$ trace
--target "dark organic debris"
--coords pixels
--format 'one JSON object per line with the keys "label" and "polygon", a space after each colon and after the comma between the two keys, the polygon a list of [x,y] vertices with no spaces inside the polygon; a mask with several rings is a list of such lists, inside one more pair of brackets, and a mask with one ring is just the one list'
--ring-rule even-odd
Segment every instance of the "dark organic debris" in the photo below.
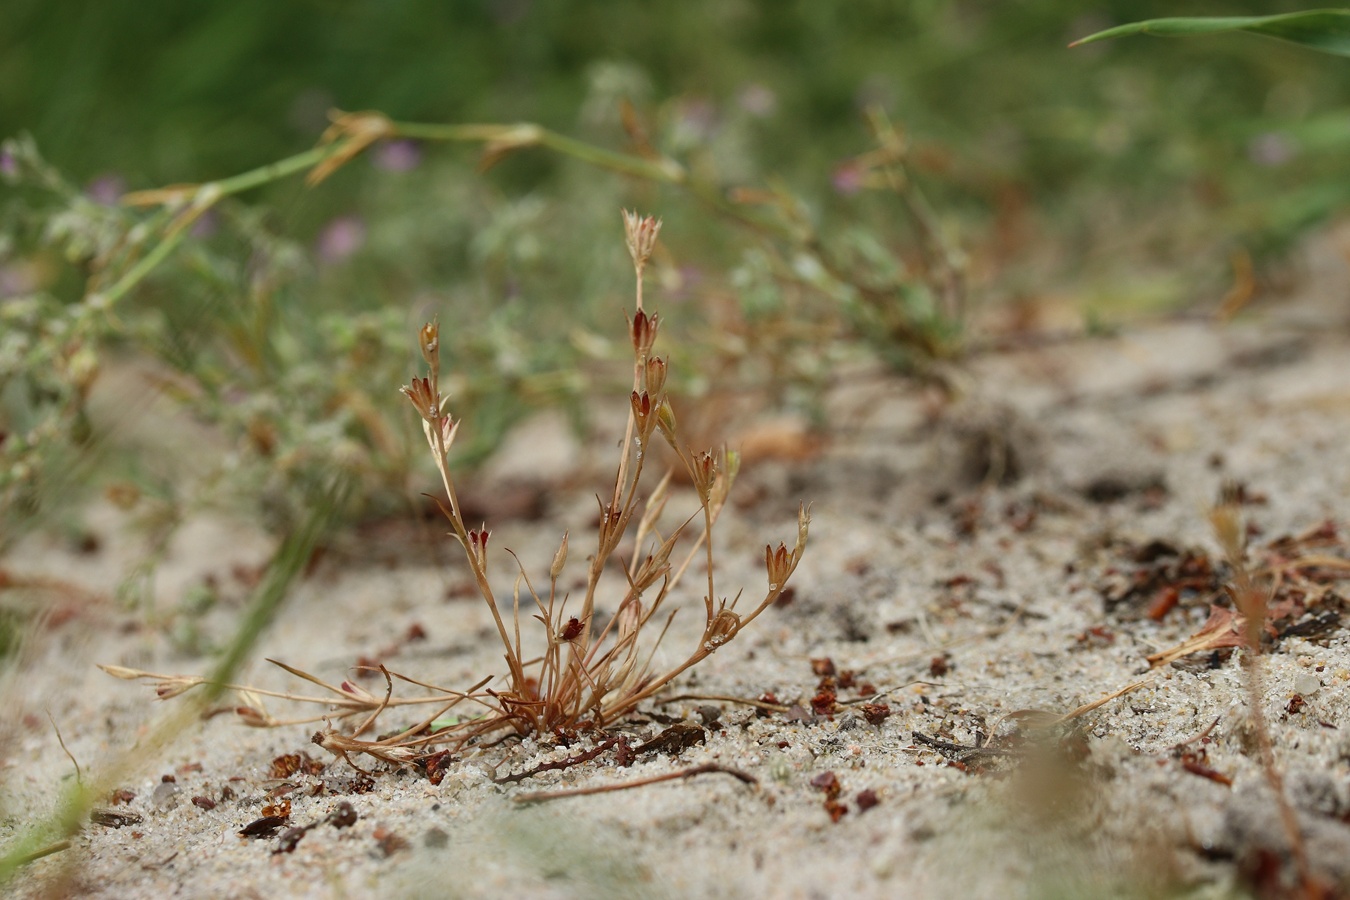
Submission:
{"label": "dark organic debris", "polygon": [[141,815],[127,811],[120,811],[104,808],[96,808],[91,811],[89,817],[92,823],[106,827],[120,828],[141,823],[144,819]]}
{"label": "dark organic debris", "polygon": [[270,815],[260,817],[239,830],[238,835],[249,837],[270,837],[277,829],[286,824],[288,818],[280,816]]}

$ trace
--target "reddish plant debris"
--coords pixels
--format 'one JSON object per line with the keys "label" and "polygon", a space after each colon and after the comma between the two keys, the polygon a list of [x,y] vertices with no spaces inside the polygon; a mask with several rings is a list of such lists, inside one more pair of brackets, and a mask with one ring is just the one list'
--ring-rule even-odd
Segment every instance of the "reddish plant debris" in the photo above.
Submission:
{"label": "reddish plant debris", "polygon": [[176,783],[176,777],[172,774],[165,774],[161,776],[161,783]]}
{"label": "reddish plant debris", "polygon": [[630,745],[626,737],[621,737],[616,744],[614,758],[617,765],[624,768],[630,767],[634,762],[636,758],[636,753]]}
{"label": "reddish plant debris", "polygon": [[354,676],[359,679],[373,678],[378,675],[381,664],[380,660],[372,656],[363,654],[358,656],[353,666],[355,671]]}
{"label": "reddish plant debris", "polygon": [[848,690],[854,688],[857,682],[857,673],[850,669],[846,669],[839,672],[837,678],[837,686],[839,690]]}
{"label": "reddish plant debris", "polygon": [[837,776],[833,771],[825,771],[814,776],[810,783],[812,787],[825,793],[827,798],[834,799],[840,795],[842,788]]}
{"label": "reddish plant debris", "polygon": [[691,722],[677,722],[634,749],[634,753],[639,754],[660,750],[676,754],[697,744],[706,743],[706,732],[704,728]]}
{"label": "reddish plant debris", "polygon": [[888,704],[882,703],[866,703],[861,705],[861,711],[866,721],[870,724],[876,726],[880,725],[884,720],[890,716],[891,710]]}
{"label": "reddish plant debris", "polygon": [[864,682],[858,686],[857,693],[862,697],[870,697],[874,696],[878,693],[878,689],[870,682]]}
{"label": "reddish plant debris", "polygon": [[203,771],[203,765],[199,762],[190,762],[177,767],[176,774],[182,775],[184,774],[199,773]]}
{"label": "reddish plant debris", "polygon": [[814,674],[821,677],[832,676],[836,675],[836,666],[831,658],[825,658],[814,658],[810,659],[811,668]]}
{"label": "reddish plant debris", "polygon": [[1146,617],[1154,621],[1160,621],[1173,609],[1177,607],[1180,597],[1180,591],[1175,585],[1168,585],[1157,591],[1147,607]]}
{"label": "reddish plant debris", "polygon": [[1182,754],[1180,761],[1183,768],[1188,772],[1231,788],[1232,782],[1230,777],[1206,765],[1201,761],[1201,757],[1191,753]]}
{"label": "reddish plant debris", "polygon": [[263,816],[246,825],[238,832],[241,836],[250,837],[270,837],[279,828],[286,824],[286,818],[275,816]]}
{"label": "reddish plant debris", "polygon": [[129,803],[135,799],[136,794],[128,789],[122,788],[114,790],[110,793],[108,799],[111,804],[116,805]]}
{"label": "reddish plant debris", "polygon": [[847,813],[847,806],[838,800],[842,790],[841,784],[833,771],[827,771],[817,775],[811,779],[810,785],[825,794],[824,808],[832,821],[836,823]]}
{"label": "reddish plant debris", "polygon": [[192,804],[204,810],[210,810],[215,808],[217,804],[216,801],[204,796],[195,796],[191,798]]}
{"label": "reddish plant debris", "polygon": [[1296,714],[1304,709],[1306,702],[1305,698],[1300,694],[1295,694],[1289,701],[1286,707],[1286,711],[1290,714]]}
{"label": "reddish plant debris", "polygon": [[455,761],[449,750],[442,750],[425,757],[423,762],[428,779],[433,785],[439,785],[443,780],[450,762]]}
{"label": "reddish plant debris", "polygon": [[404,640],[408,642],[416,642],[426,640],[428,636],[424,626],[419,623],[415,622],[410,625],[405,634]]}
{"label": "reddish plant debris", "polygon": [[227,785],[220,790],[220,802],[227,802],[235,799],[236,794],[234,790],[231,786]]}
{"label": "reddish plant debris", "polygon": [[302,827],[290,827],[279,836],[277,847],[272,850],[273,855],[292,853],[309,829]]}
{"label": "reddish plant debris", "polygon": [[274,817],[284,819],[289,818],[291,811],[291,802],[287,799],[283,799],[278,802],[264,805],[261,811],[263,817]]}
{"label": "reddish plant debris", "polygon": [[834,713],[837,707],[837,694],[833,687],[828,685],[823,685],[811,699],[810,703],[813,713],[817,716],[828,716]]}
{"label": "reddish plant debris", "polygon": [[1089,648],[1099,648],[1108,646],[1114,643],[1116,638],[1115,632],[1103,625],[1089,627],[1074,638],[1078,646]]}
{"label": "reddish plant debris", "polygon": [[334,828],[341,829],[353,826],[358,819],[358,815],[353,807],[349,802],[344,800],[339,802],[329,816],[328,821]]}
{"label": "reddish plant debris", "polygon": [[878,805],[879,799],[875,791],[871,789],[864,789],[857,794],[855,799],[859,812],[864,812]]}
{"label": "reddish plant debris", "polygon": [[[777,698],[776,694],[770,691],[766,691],[758,697],[759,703],[775,706],[782,706],[781,701]],[[770,715],[772,711],[763,707],[756,707],[755,713],[757,717],[766,717]]]}
{"label": "reddish plant debris", "polygon": [[407,849],[409,845],[407,840],[384,826],[379,826],[373,831],[373,836],[380,851],[387,857],[391,856],[397,852]]}
{"label": "reddish plant debris", "polygon": [[576,640],[581,634],[584,629],[584,624],[579,617],[571,616],[559,635],[560,641],[569,642]]}
{"label": "reddish plant debris", "polygon": [[311,757],[306,753],[302,751],[298,753],[281,755],[272,760],[269,772],[269,777],[275,779],[285,779],[297,774],[320,775],[324,770],[326,764]]}
{"label": "reddish plant debris", "polygon": [[933,657],[930,661],[929,666],[929,672],[932,677],[942,677],[949,673],[951,668],[950,659],[948,655],[944,653]]}

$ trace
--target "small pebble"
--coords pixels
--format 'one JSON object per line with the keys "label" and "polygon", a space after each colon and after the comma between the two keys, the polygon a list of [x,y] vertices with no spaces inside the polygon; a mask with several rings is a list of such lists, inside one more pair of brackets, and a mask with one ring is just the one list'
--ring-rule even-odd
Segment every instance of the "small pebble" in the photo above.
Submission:
{"label": "small pebble", "polygon": [[1317,676],[1311,673],[1299,673],[1294,680],[1294,691],[1305,696],[1316,693],[1322,686],[1320,681]]}
{"label": "small pebble", "polygon": [[152,793],[151,801],[154,807],[162,809],[173,804],[175,797],[182,791],[176,783],[169,781],[163,781],[155,787]]}

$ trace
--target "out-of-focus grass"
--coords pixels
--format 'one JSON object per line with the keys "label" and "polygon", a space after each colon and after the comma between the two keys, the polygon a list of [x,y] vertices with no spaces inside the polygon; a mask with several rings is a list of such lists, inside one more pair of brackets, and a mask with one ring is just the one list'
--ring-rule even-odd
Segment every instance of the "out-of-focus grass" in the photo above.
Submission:
{"label": "out-of-focus grass", "polygon": [[[475,416],[478,458],[532,405],[580,402],[591,357],[613,351],[591,324],[620,304],[609,232],[618,205],[659,210],[678,239],[656,263],[667,301],[699,305],[711,326],[678,342],[705,349],[700,371],[766,382],[745,360],[781,358],[779,402],[805,403],[832,358],[867,348],[904,367],[916,362],[905,322],[940,344],[959,344],[958,323],[938,317],[924,235],[893,192],[866,191],[857,158],[874,147],[863,111],[880,108],[908,140],[902,183],[921,187],[935,236],[959,252],[974,312],[1054,292],[1080,298],[1086,324],[1106,325],[1137,307],[1171,309],[1185,297],[1222,296],[1233,249],[1274,249],[1347,198],[1340,172],[1350,133],[1336,124],[1350,96],[1350,76],[1340,62],[1256,42],[1121,43],[1067,51],[1068,40],[1117,21],[1178,12],[1171,3],[1036,4],[666,0],[630,7],[592,0],[495,0],[478,4],[283,5],[247,0],[225,7],[188,7],[168,1],[49,4],[19,0],[0,8],[0,132],[32,131],[59,183],[7,192],[0,210],[0,368],[11,373],[0,388],[1,479],[32,488],[5,493],[1,543],[114,478],[143,477],[120,460],[116,417],[90,415],[86,397],[119,354],[154,358],[159,389],[217,430],[219,465],[202,479],[213,502],[241,503],[284,532],[313,473],[340,468],[361,483],[351,515],[385,512],[407,492],[413,457],[405,428],[382,393],[407,377],[407,334],[434,313],[446,323],[458,407]],[[671,157],[719,197],[766,196],[806,243],[764,238],[675,187],[599,172],[568,156],[536,149],[506,156],[485,174],[465,149],[402,141],[380,144],[314,191],[284,180],[211,208],[151,276],[109,313],[79,311],[89,273],[149,231],[156,221],[110,204],[122,190],[228,176],[311,146],[332,105],[436,123],[531,120],[597,147]],[[1197,2],[1186,13],[1251,12]],[[822,245],[837,271],[821,270]]]}

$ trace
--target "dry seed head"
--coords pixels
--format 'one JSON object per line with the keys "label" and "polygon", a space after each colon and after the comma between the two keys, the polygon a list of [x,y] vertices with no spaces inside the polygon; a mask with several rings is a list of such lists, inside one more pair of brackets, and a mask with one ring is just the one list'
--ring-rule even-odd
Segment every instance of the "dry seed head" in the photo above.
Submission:
{"label": "dry seed head", "polygon": [[419,333],[419,344],[422,355],[427,364],[433,372],[437,372],[439,368],[439,359],[438,355],[439,343],[439,327],[438,322],[434,320],[423,325]]}
{"label": "dry seed head", "polygon": [[708,501],[711,497],[713,486],[719,471],[716,454],[709,450],[703,450],[691,455],[692,473],[695,486],[704,502]]}
{"label": "dry seed head", "polygon": [[708,650],[713,650],[732,639],[740,627],[740,616],[729,609],[722,608],[709,623],[705,633],[704,647]]}
{"label": "dry seed head", "polygon": [[428,422],[437,422],[441,417],[439,398],[429,379],[425,377],[414,377],[409,385],[405,385],[401,389],[424,420]]}
{"label": "dry seed head", "polygon": [[624,223],[626,242],[636,270],[640,273],[651,256],[662,224],[660,220],[650,216],[640,216],[636,213],[625,210],[622,213]]}
{"label": "dry seed head", "polygon": [[660,397],[667,379],[668,369],[666,361],[660,357],[649,357],[646,362],[644,377],[644,385],[647,391],[654,397]]}
{"label": "dry seed head", "polygon": [[635,354],[639,360],[648,360],[658,331],[660,318],[656,313],[649,315],[639,308],[630,324],[631,338]]}
{"label": "dry seed head", "polygon": [[789,552],[784,544],[780,542],[776,550],[770,545],[766,545],[765,561],[770,590],[777,590],[783,587],[791,573],[790,565],[791,561]]}
{"label": "dry seed head", "polygon": [[663,435],[672,447],[678,448],[676,436],[677,422],[673,409],[668,400],[662,400],[657,411],[657,423]]}
{"label": "dry seed head", "polygon": [[561,541],[550,568],[550,574],[551,580],[556,581],[561,575],[566,563],[568,552],[568,533],[565,532]]}

